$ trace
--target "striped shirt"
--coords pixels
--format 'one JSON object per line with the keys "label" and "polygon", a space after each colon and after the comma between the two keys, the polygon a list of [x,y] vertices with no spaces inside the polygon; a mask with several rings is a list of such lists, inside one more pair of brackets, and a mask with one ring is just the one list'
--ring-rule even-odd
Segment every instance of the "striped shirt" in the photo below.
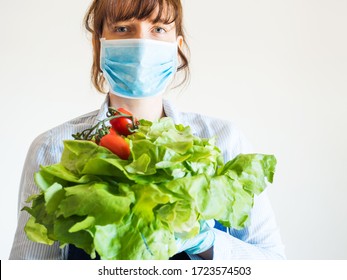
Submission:
{"label": "striped shirt", "polygon": [[[30,215],[25,211],[20,211],[22,207],[27,206],[26,199],[31,195],[39,192],[34,182],[33,174],[39,170],[40,165],[49,165],[59,162],[63,148],[63,140],[72,139],[72,134],[82,131],[94,125],[99,121],[105,118],[110,99],[106,98],[100,109],[81,116],[56,127],[38,136],[30,146],[26,159],[21,178],[18,202],[18,223],[9,259],[39,259],[52,260],[67,259],[68,247],[60,248],[57,242],[51,246],[29,241],[23,229]],[[216,236],[214,246],[214,259],[285,259],[284,247],[282,243],[278,227],[266,191],[256,197],[250,217],[250,225],[242,230],[237,230],[230,228],[226,228],[217,223],[213,230]],[[172,118],[178,124],[189,125],[195,135],[205,138],[217,137],[217,145],[222,152],[225,161],[231,160],[240,153],[249,153],[253,152],[249,143],[239,129],[231,122],[196,113],[186,112],[179,112],[169,100],[163,100],[165,115]],[[190,255],[191,259],[198,259],[198,257]]]}

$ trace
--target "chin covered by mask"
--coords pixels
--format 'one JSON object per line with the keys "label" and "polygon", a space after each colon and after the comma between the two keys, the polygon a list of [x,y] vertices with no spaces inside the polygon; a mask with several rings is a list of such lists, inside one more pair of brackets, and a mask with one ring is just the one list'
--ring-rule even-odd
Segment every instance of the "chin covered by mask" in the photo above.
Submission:
{"label": "chin covered by mask", "polygon": [[177,42],[166,42],[148,39],[130,39],[108,40],[101,38],[101,48],[100,63],[103,74],[108,84],[111,93],[126,98],[143,98],[155,96],[163,93],[172,79],[177,70],[178,61],[177,54]]}

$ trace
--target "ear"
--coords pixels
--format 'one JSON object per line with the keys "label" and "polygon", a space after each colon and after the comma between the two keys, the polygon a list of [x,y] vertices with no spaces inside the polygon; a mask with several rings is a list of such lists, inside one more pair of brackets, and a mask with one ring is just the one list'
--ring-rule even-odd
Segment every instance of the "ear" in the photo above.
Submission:
{"label": "ear", "polygon": [[180,34],[177,38],[177,44],[180,49],[182,48],[183,44],[183,38]]}

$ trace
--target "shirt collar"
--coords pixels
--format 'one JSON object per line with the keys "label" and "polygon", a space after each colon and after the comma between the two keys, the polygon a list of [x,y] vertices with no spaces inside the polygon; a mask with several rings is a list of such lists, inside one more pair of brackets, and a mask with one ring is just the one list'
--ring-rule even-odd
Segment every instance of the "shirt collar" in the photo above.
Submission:
{"label": "shirt collar", "polygon": [[191,130],[192,134],[196,135],[196,132],[194,128],[191,124],[192,123],[189,119],[189,115],[185,114],[184,114],[174,105],[173,101],[172,101],[168,99],[164,99],[163,101],[164,111],[166,116],[172,118],[175,124],[182,124],[186,126],[189,125]]}
{"label": "shirt collar", "polygon": [[171,100],[167,99],[163,99],[163,104],[165,115],[165,116],[169,117],[173,119],[175,124],[180,124],[181,122],[180,114],[178,109],[175,106]]}
{"label": "shirt collar", "polygon": [[106,114],[107,114],[110,102],[109,101],[109,94],[107,94],[105,99],[102,104],[100,109],[94,121],[94,125],[95,125],[102,120],[106,118]]}

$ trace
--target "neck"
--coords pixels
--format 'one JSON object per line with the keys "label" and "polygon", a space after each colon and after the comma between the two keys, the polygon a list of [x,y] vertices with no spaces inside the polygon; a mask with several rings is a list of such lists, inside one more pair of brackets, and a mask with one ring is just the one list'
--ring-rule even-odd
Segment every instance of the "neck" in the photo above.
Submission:
{"label": "neck", "polygon": [[159,119],[164,116],[163,104],[162,99],[162,95],[157,96],[149,98],[141,99],[132,99],[124,98],[117,96],[113,94],[109,94],[110,98],[110,106],[116,108],[123,108],[130,112],[138,119],[145,119],[150,121],[154,121]]}

